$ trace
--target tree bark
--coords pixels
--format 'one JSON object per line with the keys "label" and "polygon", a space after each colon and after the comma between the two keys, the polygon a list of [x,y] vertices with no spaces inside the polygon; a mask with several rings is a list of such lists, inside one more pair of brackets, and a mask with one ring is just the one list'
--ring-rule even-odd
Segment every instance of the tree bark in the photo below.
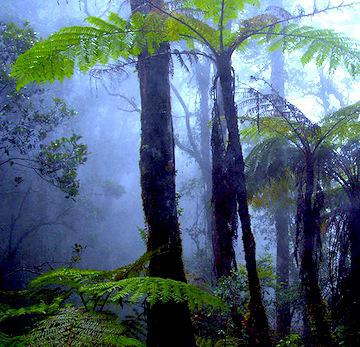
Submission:
{"label": "tree bark", "polygon": [[312,155],[309,153],[305,159],[305,191],[303,217],[303,244],[301,260],[301,278],[305,296],[306,310],[306,319],[308,328],[305,332],[305,339],[308,346],[333,346],[327,314],[327,310],[321,294],[318,276],[318,265],[315,259],[315,240],[317,232],[315,216],[315,212],[313,204],[314,186],[314,161]]}
{"label": "tree bark", "polygon": [[226,51],[217,57],[217,68],[221,89],[228,135],[228,144],[226,149],[225,160],[226,165],[229,175],[229,180],[236,194],[236,198],[238,213],[242,229],[242,236],[248,280],[250,298],[249,305],[249,319],[247,323],[249,332],[251,345],[256,346],[271,346],[272,342],[270,336],[269,326],[261,292],[261,287],[257,271],[256,258],[256,248],[255,239],[251,227],[251,223],[247,199],[247,192],[245,178],[245,166],[240,139],[237,115],[237,110],[234,96],[235,86],[231,62],[231,55]]}
{"label": "tree bark", "polygon": [[[176,202],[174,138],[171,111],[169,73],[169,47],[168,43],[162,43],[155,54],[150,56],[145,47],[140,55],[137,67],[140,84],[141,106],[141,131],[140,168],[143,206],[148,234],[148,242],[147,247],[149,252],[155,252],[149,262],[149,275],[155,277],[169,278],[180,281],[186,282],[182,256],[182,249]],[[156,304],[148,308],[148,325],[147,346],[152,347],[190,347],[195,346],[195,341],[189,311],[186,305],[173,303],[167,304]],[[131,0],[132,11],[140,11],[147,14],[151,9],[145,0]]]}
{"label": "tree bark", "polygon": [[276,234],[277,253],[276,254],[276,273],[277,277],[276,300],[276,334],[278,339],[281,340],[290,333],[291,321],[291,313],[290,306],[283,300],[284,294],[288,290],[289,286],[290,258],[289,243],[289,216],[285,206],[278,203],[274,214]]}
{"label": "tree bark", "polygon": [[211,139],[212,149],[212,199],[214,218],[213,242],[214,264],[215,275],[217,279],[230,275],[232,270],[236,269],[235,251],[233,245],[233,241],[236,234],[237,225],[236,206],[236,194],[234,188],[231,184],[225,161],[225,148],[222,133],[222,127],[218,107],[215,103],[214,109]]}
{"label": "tree bark", "polygon": [[360,211],[360,193],[359,196],[352,197],[351,202],[351,206],[349,214],[349,227],[350,249],[350,299],[350,335],[349,342],[351,346],[360,346],[360,279]]}

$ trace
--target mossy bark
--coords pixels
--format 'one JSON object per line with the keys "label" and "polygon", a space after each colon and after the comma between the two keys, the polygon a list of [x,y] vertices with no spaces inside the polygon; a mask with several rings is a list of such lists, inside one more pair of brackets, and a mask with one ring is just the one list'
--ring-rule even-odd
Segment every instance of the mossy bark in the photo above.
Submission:
{"label": "mossy bark", "polygon": [[[149,276],[168,278],[180,281],[186,282],[182,254],[182,248],[180,230],[178,221],[175,184],[175,170],[174,137],[171,110],[169,72],[169,47],[168,43],[162,43],[154,55],[150,56],[145,46],[139,57],[137,67],[140,84],[141,106],[141,130],[140,169],[143,207],[148,234],[148,242],[147,247],[149,252],[154,252],[149,265]],[[195,341],[189,311],[185,304],[169,303],[149,306],[147,311],[148,323],[147,346],[152,347],[195,347]],[[150,12],[151,8],[145,0],[131,0],[132,11]]]}
{"label": "mossy bark", "polygon": [[315,259],[315,239],[317,234],[316,215],[317,211],[313,200],[315,200],[314,193],[314,161],[312,155],[309,153],[305,159],[305,190],[304,199],[303,222],[303,241],[301,259],[301,277],[302,285],[304,290],[306,307],[306,316],[307,326],[305,339],[308,346],[314,346],[325,347],[334,345],[332,340],[328,318],[328,313],[325,302],[323,300],[319,284],[318,271],[318,265]]}
{"label": "mossy bark", "polygon": [[238,123],[237,110],[235,102],[235,85],[231,62],[231,54],[226,51],[217,57],[217,71],[220,83],[225,117],[228,135],[228,143],[226,149],[225,158],[226,168],[228,173],[229,183],[236,195],[237,210],[241,225],[242,231],[242,236],[248,280],[250,299],[248,308],[249,308],[248,330],[250,337],[250,342],[252,346],[271,346],[270,330],[262,296],[260,283],[257,270],[256,259],[256,245],[254,236],[251,227],[251,223],[247,199],[247,191],[245,179],[245,167],[240,138]]}

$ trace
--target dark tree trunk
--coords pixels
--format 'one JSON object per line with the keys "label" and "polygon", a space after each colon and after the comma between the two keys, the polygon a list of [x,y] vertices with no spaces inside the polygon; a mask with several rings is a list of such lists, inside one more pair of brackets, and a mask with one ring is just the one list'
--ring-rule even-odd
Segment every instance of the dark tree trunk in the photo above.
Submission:
{"label": "dark tree trunk", "polygon": [[291,321],[291,314],[290,305],[284,301],[284,294],[288,290],[289,284],[290,259],[289,248],[289,216],[285,206],[282,204],[277,204],[276,209],[274,214],[276,234],[277,253],[276,268],[277,281],[276,298],[276,335],[279,340],[283,338],[290,333]]}
{"label": "dark tree trunk", "polygon": [[229,181],[235,192],[238,211],[242,229],[242,235],[248,279],[250,299],[249,306],[249,315],[248,325],[251,345],[258,346],[272,346],[267,317],[262,297],[260,283],[257,271],[256,258],[256,246],[254,237],[251,228],[250,214],[248,209],[247,194],[245,178],[245,167],[240,140],[236,106],[234,97],[235,87],[230,54],[225,51],[222,55],[217,57],[217,70],[220,82],[225,116],[228,134],[228,143],[225,156],[225,162],[228,173]]}
{"label": "dark tree trunk", "polygon": [[305,159],[305,191],[303,217],[303,245],[301,259],[301,278],[305,296],[306,308],[306,313],[305,317],[308,328],[305,332],[306,343],[310,346],[333,346],[327,315],[327,310],[322,298],[318,276],[318,265],[315,259],[315,241],[317,234],[317,228],[315,214],[316,212],[313,205],[314,185],[314,163],[312,155],[310,153]]}
{"label": "dark tree trunk", "polygon": [[[168,278],[180,281],[186,282],[182,256],[182,249],[180,232],[177,213],[175,185],[175,169],[174,140],[171,111],[169,73],[169,47],[168,43],[162,43],[155,55],[150,57],[145,47],[141,54],[137,66],[140,83],[141,107],[141,132],[140,165],[142,196],[146,224],[148,231],[148,252],[157,251],[151,258],[149,266],[149,276]],[[186,305],[173,303],[167,304],[157,304],[148,308],[148,327],[147,346],[152,347],[190,347],[195,346],[194,336],[189,312]],[[131,0],[132,11],[140,11],[146,14],[150,9],[145,0]]]}
{"label": "dark tree trunk", "polygon": [[224,276],[229,276],[232,270],[236,269],[235,251],[233,245],[233,240],[235,236],[237,227],[236,216],[236,196],[234,188],[231,184],[225,162],[225,148],[222,133],[222,127],[217,104],[215,104],[214,109],[211,139],[212,149],[212,199],[214,218],[213,242],[214,262],[214,267],[216,278],[219,279]]}
{"label": "dark tree trunk", "polygon": [[349,341],[352,346],[360,346],[360,196],[351,198],[351,207],[349,215],[349,228],[350,250],[350,289],[350,337]]}

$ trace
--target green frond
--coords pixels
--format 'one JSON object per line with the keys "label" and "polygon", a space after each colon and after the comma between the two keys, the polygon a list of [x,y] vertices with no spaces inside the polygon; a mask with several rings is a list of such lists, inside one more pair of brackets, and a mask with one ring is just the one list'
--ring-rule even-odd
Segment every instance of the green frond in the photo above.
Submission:
{"label": "green frond", "polygon": [[168,41],[175,41],[186,40],[189,49],[194,49],[194,41],[202,42],[204,45],[204,41],[191,29],[182,23],[179,21],[181,21],[187,24],[203,37],[204,37],[209,44],[215,49],[219,49],[219,32],[209,25],[203,21],[192,16],[180,14],[175,12],[174,15],[177,19],[169,17],[165,19],[165,28],[167,36]]}
{"label": "green frond", "polygon": [[307,26],[299,26],[295,24],[289,24],[283,34],[275,33],[272,37],[272,44],[269,50],[274,50],[283,47],[284,50],[290,52],[301,49],[306,49],[301,58],[301,62],[305,65],[314,60],[317,66],[321,66],[327,61],[330,73],[342,65],[354,77],[360,74],[360,50],[359,43],[347,37],[343,34],[327,29],[320,29]]}
{"label": "green frond", "polygon": [[324,117],[323,118],[320,123],[321,125],[321,129],[323,134],[327,134],[326,139],[327,143],[343,143],[350,140],[360,140],[360,102],[350,105],[339,110],[331,114]]}
{"label": "green frond", "polygon": [[63,303],[65,297],[60,296],[55,298],[50,304],[43,302],[26,307],[14,308],[9,307],[5,308],[0,308],[0,322],[11,318],[16,317],[28,315],[48,315],[53,313],[57,311]]}
{"label": "green frond", "polygon": [[12,337],[8,335],[1,332],[0,333],[0,346],[3,347],[23,347],[28,346],[27,340],[25,338],[16,336],[17,337]]}
{"label": "green frond", "polygon": [[205,308],[212,310],[227,310],[227,308],[220,299],[209,294],[193,285],[173,280],[153,277],[139,277],[135,278],[130,278],[114,282],[106,282],[93,285],[83,286],[81,292],[91,296],[99,296],[110,295],[109,301],[116,302],[126,300],[132,303],[145,299],[151,304],[160,302],[165,303],[173,302],[180,303],[186,303],[191,310],[199,310]]}
{"label": "green frond", "polygon": [[38,289],[53,285],[58,285],[76,289],[77,290],[84,285],[95,284],[100,282],[120,280],[125,278],[138,276],[146,270],[146,267],[151,257],[156,252],[147,252],[134,262],[114,270],[103,271],[101,270],[85,270],[74,268],[59,268],[41,275],[37,277],[30,282],[30,289]]}
{"label": "green frond", "polygon": [[60,268],[55,270],[45,273],[39,276],[32,280],[30,284],[30,288],[35,289],[43,288],[50,285],[59,285],[77,289],[82,285],[86,283],[96,283],[110,277],[110,271],[84,270],[73,268]]}
{"label": "green frond", "polygon": [[31,82],[43,83],[48,81],[53,82],[57,79],[61,81],[66,77],[70,78],[74,74],[75,62],[81,71],[87,71],[98,63],[103,64],[107,63],[110,58],[115,59],[129,54],[124,32],[120,32],[106,31],[92,27],[84,27],[76,26],[62,29],[45,40],[37,43],[33,47],[18,58],[13,67],[11,74],[16,80],[18,89]]}
{"label": "green frond", "polygon": [[127,29],[127,22],[117,15],[112,12],[109,17],[109,22],[96,17],[88,17],[87,20],[92,26],[78,26],[66,27],[53,34],[46,39],[36,44],[18,58],[13,67],[11,74],[12,77],[16,78],[18,89],[31,82],[43,83],[48,81],[53,82],[57,79],[61,81],[66,77],[70,78],[74,73],[76,64],[81,71],[87,71],[97,64],[105,64],[111,59],[116,60],[122,57],[126,59],[133,53],[132,31],[138,28],[131,29]]}
{"label": "green frond", "polygon": [[[195,8],[201,11],[205,19],[210,19],[215,25],[219,25],[222,7],[222,1],[218,0],[186,0],[182,2],[182,7],[186,9],[187,8]],[[240,12],[244,10],[246,5],[255,6],[260,6],[260,0],[224,0],[224,9],[223,20],[224,28],[229,22],[229,21],[237,19]]]}
{"label": "green frond", "polygon": [[124,327],[119,323],[116,315],[109,313],[87,312],[72,307],[68,307],[61,310],[55,315],[49,317],[42,321],[26,336],[29,346],[45,347],[54,346],[76,346],[80,347],[85,346],[91,346],[144,347],[143,343],[133,338],[128,337],[124,335],[126,332]]}

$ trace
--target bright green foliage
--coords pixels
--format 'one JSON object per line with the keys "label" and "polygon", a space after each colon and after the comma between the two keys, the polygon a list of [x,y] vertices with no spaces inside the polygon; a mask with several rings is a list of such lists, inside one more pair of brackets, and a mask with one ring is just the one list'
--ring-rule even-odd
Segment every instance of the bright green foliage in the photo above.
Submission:
{"label": "bright green foliage", "polygon": [[355,42],[333,31],[288,25],[285,32],[282,27],[283,19],[270,14],[264,14],[239,22],[238,27],[234,32],[226,26],[231,20],[235,20],[246,4],[255,6],[259,4],[259,0],[187,0],[169,9],[159,8],[153,3],[155,10],[145,16],[137,12],[127,21],[112,12],[107,21],[92,16],[87,19],[92,26],[74,26],[61,29],[42,42],[36,43],[33,47],[18,58],[12,70],[12,77],[16,78],[18,89],[33,81],[40,83],[62,79],[73,76],[76,64],[81,71],[87,71],[96,65],[138,56],[145,47],[152,55],[160,43],[184,40],[188,43],[188,47],[196,53],[195,42],[207,46],[213,55],[227,50],[231,53],[236,50],[243,49],[250,40],[257,40],[261,43],[275,40],[271,49],[283,47],[291,52],[296,49],[307,48],[302,58],[302,63],[307,63],[314,59],[319,66],[329,59],[331,72],[343,63],[351,74],[355,76],[359,73],[359,50]]}
{"label": "bright green foliage", "polygon": [[221,300],[201,290],[193,285],[169,279],[150,277],[134,277],[115,282],[105,282],[90,286],[85,286],[81,288],[81,292],[85,293],[92,296],[102,296],[110,294],[109,300],[115,302],[121,302],[125,300],[131,303],[135,303],[145,298],[149,304],[154,304],[159,302],[166,303],[172,302],[181,303],[186,303],[191,310],[201,310],[205,308],[209,310],[227,310],[227,308]]}
{"label": "bright green foliage", "polygon": [[31,281],[30,288],[35,289],[40,289],[50,285],[59,285],[78,290],[83,286],[95,284],[105,281],[111,281],[120,280],[126,278],[138,276],[145,271],[145,268],[150,259],[152,253],[148,252],[135,261],[135,262],[111,271],[91,270],[84,270],[73,268],[61,268],[42,274]]}
{"label": "bright green foliage", "polygon": [[127,59],[140,54],[142,48],[146,47],[153,54],[157,46],[168,39],[165,20],[154,12],[145,16],[139,13],[135,13],[128,22],[115,13],[109,13],[108,21],[95,17],[88,17],[87,21],[93,26],[78,26],[66,27],[53,34],[45,40],[37,43],[29,50],[19,57],[14,66],[11,75],[16,78],[18,89],[33,81],[40,83],[58,80],[62,81],[66,77],[70,78],[74,74],[76,65],[83,73],[98,64],[103,65],[120,58]]}
{"label": "bright green foliage", "polygon": [[88,21],[94,26],[90,27],[76,26],[64,28],[50,36],[48,39],[37,43],[29,50],[20,56],[13,68],[12,75],[17,81],[17,87],[20,88],[33,81],[40,82],[62,80],[66,77],[71,77],[74,72],[76,61],[81,71],[87,71],[96,64],[106,64],[110,58],[115,59],[122,57],[128,58],[132,50],[128,37],[128,32],[125,21],[115,14],[109,15],[109,22],[93,17],[89,17]]}
{"label": "bright green foliage", "polygon": [[[107,304],[133,304],[146,301],[150,304],[161,303],[184,303],[192,310],[204,310],[211,311],[216,310],[222,313],[227,313],[228,309],[222,300],[192,285],[169,279],[150,277],[138,277],[147,271],[145,267],[151,255],[147,253],[133,263],[112,271],[83,270],[72,268],[62,268],[43,274],[33,280],[27,293],[31,299],[41,298],[43,293],[50,290],[53,300],[48,303],[41,301],[28,307],[12,308],[6,305],[0,306],[0,320],[29,316],[33,326],[34,319],[38,321],[37,325],[23,336],[26,340],[25,346],[144,346],[140,341],[126,336],[134,336],[134,327],[119,324],[117,315],[104,311]],[[74,292],[79,295],[83,306],[79,308],[72,307],[68,300]],[[12,339],[4,335],[10,344]]]}
{"label": "bright green foliage", "polygon": [[39,347],[58,346],[95,346],[144,347],[143,343],[133,338],[128,337],[124,335],[126,332],[124,327],[119,323],[116,315],[110,313],[100,312],[93,313],[86,312],[80,309],[70,307],[62,309],[55,315],[49,317],[38,324],[26,337],[28,341],[26,345]]}
{"label": "bright green foliage", "polygon": [[[259,0],[193,0],[186,0],[181,2],[183,8],[190,8],[200,10],[203,14],[205,19],[210,19],[214,25],[218,25],[217,29],[219,29],[220,24],[221,20],[221,13],[223,12],[223,26],[226,26],[229,22],[238,18],[239,12],[243,11],[246,5],[257,6],[261,5]],[[223,7],[224,11],[222,11]]]}
{"label": "bright green foliage", "polygon": [[332,73],[339,65],[343,65],[352,76],[356,76],[360,74],[360,48],[359,43],[351,39],[340,33],[327,29],[319,29],[308,26],[299,26],[295,24],[289,24],[283,32],[273,33],[282,37],[275,40],[270,49],[275,50],[283,47],[283,50],[291,52],[297,50],[305,48],[305,52],[302,56],[301,61],[304,65],[314,60],[317,66],[321,66],[328,60],[329,70]]}
{"label": "bright green foliage", "polygon": [[360,136],[360,102],[350,105],[324,117],[323,118],[320,123],[323,133],[328,133],[326,140],[328,143],[337,144],[344,143],[344,141],[353,140],[359,140]]}
{"label": "bright green foliage", "polygon": [[117,303],[126,301],[132,304],[144,299],[151,304],[159,302],[171,302],[186,303],[191,310],[211,309],[226,310],[227,308],[220,299],[209,294],[192,285],[168,279],[149,277],[138,277],[149,259],[149,254],[146,254],[136,262],[130,265],[111,271],[82,270],[73,268],[61,268],[44,274],[34,279],[30,284],[30,288],[35,289],[39,289],[51,285],[64,286],[71,290],[75,290],[81,297],[86,308],[96,310],[98,305],[102,307],[108,300],[112,302]]}

